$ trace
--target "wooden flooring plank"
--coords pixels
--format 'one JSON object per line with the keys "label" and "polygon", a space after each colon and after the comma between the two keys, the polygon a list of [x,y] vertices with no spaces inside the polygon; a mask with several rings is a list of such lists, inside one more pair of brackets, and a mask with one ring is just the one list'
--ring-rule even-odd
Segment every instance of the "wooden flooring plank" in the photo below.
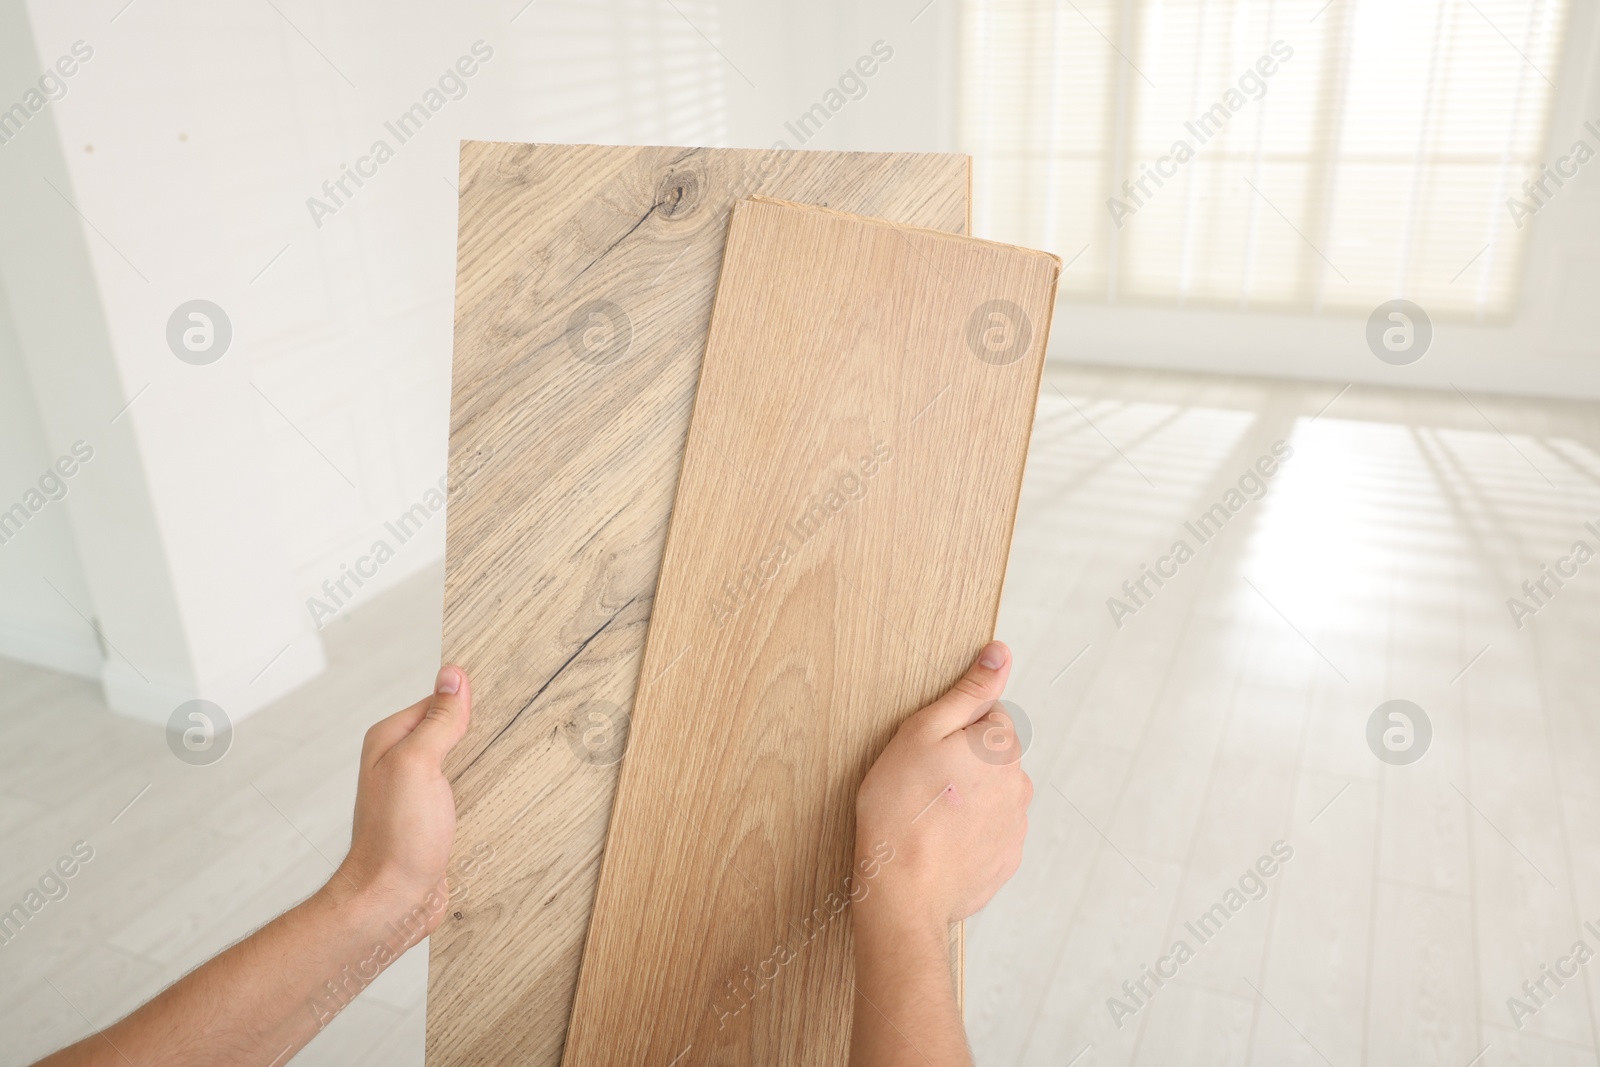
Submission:
{"label": "wooden flooring plank", "polygon": [[465,143],[462,149],[443,656],[468,668],[474,685],[474,722],[447,765],[458,805],[457,858],[482,845],[494,850],[431,939],[427,1062],[438,1065],[552,1065],[559,1062],[603,846],[627,713],[631,709],[732,203],[760,193],[957,233],[968,230],[969,160],[959,155]]}
{"label": "wooden flooring plank", "polygon": [[854,996],[843,890],[849,873],[855,787],[900,720],[953,683],[993,631],[1060,264],[1048,254],[757,197],[735,208],[644,659],[627,761],[622,769],[564,1062],[569,1067],[666,1063],[844,1065]]}

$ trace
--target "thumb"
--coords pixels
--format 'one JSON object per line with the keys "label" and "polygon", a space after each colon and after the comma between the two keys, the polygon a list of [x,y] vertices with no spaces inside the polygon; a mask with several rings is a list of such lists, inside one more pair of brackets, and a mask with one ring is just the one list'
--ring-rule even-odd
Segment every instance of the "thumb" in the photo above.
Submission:
{"label": "thumb", "polygon": [[424,715],[411,734],[395,746],[396,750],[405,749],[426,754],[432,763],[441,764],[448,753],[465,734],[470,718],[471,692],[469,682],[464,670],[452,665],[444,665],[438,674],[434,694]]}
{"label": "thumb", "polygon": [[914,715],[912,719],[941,739],[963,729],[983,716],[1003,692],[1011,664],[1011,655],[1007,645],[998,641],[991,641],[981,652],[967,672],[941,697]]}

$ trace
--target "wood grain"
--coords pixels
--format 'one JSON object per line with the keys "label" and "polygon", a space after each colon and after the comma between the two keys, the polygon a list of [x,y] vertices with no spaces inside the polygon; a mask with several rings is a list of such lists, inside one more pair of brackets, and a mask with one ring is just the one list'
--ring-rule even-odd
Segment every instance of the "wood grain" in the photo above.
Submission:
{"label": "wood grain", "polygon": [[564,1060],[566,1067],[685,1064],[841,1066],[846,1062],[853,996],[848,906],[854,799],[861,777],[901,720],[951,685],[993,633],[1060,264],[1049,254],[760,198],[735,207],[648,639],[627,760],[623,767]]}
{"label": "wood grain", "polygon": [[446,765],[459,810],[452,907],[431,939],[427,1047],[430,1065],[557,1064],[560,1059],[616,781],[616,763],[634,693],[732,204],[755,191],[955,232],[968,228],[969,161],[952,155],[463,143],[462,147],[443,656],[470,671],[474,692],[473,725]]}

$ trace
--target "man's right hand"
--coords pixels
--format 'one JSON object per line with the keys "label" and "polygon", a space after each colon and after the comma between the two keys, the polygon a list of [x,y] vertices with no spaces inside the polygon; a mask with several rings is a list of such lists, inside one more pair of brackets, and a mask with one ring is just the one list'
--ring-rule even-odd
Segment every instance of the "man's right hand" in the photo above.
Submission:
{"label": "man's right hand", "polygon": [[856,859],[870,858],[874,847],[886,841],[895,856],[872,881],[855,922],[880,921],[947,925],[979,911],[1020,866],[1033,783],[1021,767],[1013,723],[998,701],[1010,670],[1010,651],[1001,642],[991,642],[968,671],[943,697],[907,718],[865,778],[857,796]]}
{"label": "man's right hand", "polygon": [[1013,723],[998,702],[1009,673],[1011,653],[1003,643],[991,641],[968,671],[947,693],[906,720],[865,777],[857,795],[856,872],[875,871],[853,909],[858,993],[852,1047],[853,1067],[888,1067],[900,1064],[962,1065],[971,1062],[950,976],[948,926],[980,910],[1019,868],[1033,786],[1022,767]]}

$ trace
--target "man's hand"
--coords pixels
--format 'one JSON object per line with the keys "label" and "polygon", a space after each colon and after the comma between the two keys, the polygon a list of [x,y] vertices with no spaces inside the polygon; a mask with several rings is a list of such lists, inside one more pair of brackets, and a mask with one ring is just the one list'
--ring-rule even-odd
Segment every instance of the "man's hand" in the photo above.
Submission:
{"label": "man's hand", "polygon": [[971,1062],[949,972],[949,926],[982,908],[1019,867],[1033,785],[1021,768],[1019,747],[1012,722],[998,702],[1010,669],[1009,649],[992,641],[969,670],[943,697],[907,718],[865,778],[857,796],[856,869],[869,870],[884,842],[893,850],[891,861],[881,864],[853,911],[858,991],[852,1047],[852,1067],[890,1067],[901,1063],[953,1067]]}
{"label": "man's hand", "polygon": [[977,662],[945,695],[906,720],[866,776],[857,796],[857,860],[868,857],[873,846],[885,840],[894,850],[894,860],[882,868],[855,920],[937,930],[942,937],[949,924],[966,918],[982,908],[1019,867],[1033,785],[1021,766],[1013,724],[998,701],[1010,670],[1009,649],[995,641],[983,650]]}
{"label": "man's hand", "polygon": [[373,726],[366,735],[361,758],[351,849],[333,877],[319,892],[183,978],[123,1020],[43,1060],[38,1067],[123,1067],[128,1064],[174,1067],[258,1067],[285,1063],[392,961],[436,927],[444,915],[448,891],[445,876],[455,830],[455,802],[441,762],[466,731],[470,712],[470,687],[463,670],[448,665],[439,672],[433,695]]}
{"label": "man's hand", "polygon": [[[463,671],[447,664],[438,674],[434,694],[370,727],[365,737],[361,758],[351,846],[329,889],[351,888],[381,909],[412,909],[432,891],[448,897],[445,875],[455,831],[455,807],[451,788],[442,771],[442,760],[466,732],[470,716],[471,686]],[[425,934],[434,931],[444,913],[441,907],[428,916]]]}

